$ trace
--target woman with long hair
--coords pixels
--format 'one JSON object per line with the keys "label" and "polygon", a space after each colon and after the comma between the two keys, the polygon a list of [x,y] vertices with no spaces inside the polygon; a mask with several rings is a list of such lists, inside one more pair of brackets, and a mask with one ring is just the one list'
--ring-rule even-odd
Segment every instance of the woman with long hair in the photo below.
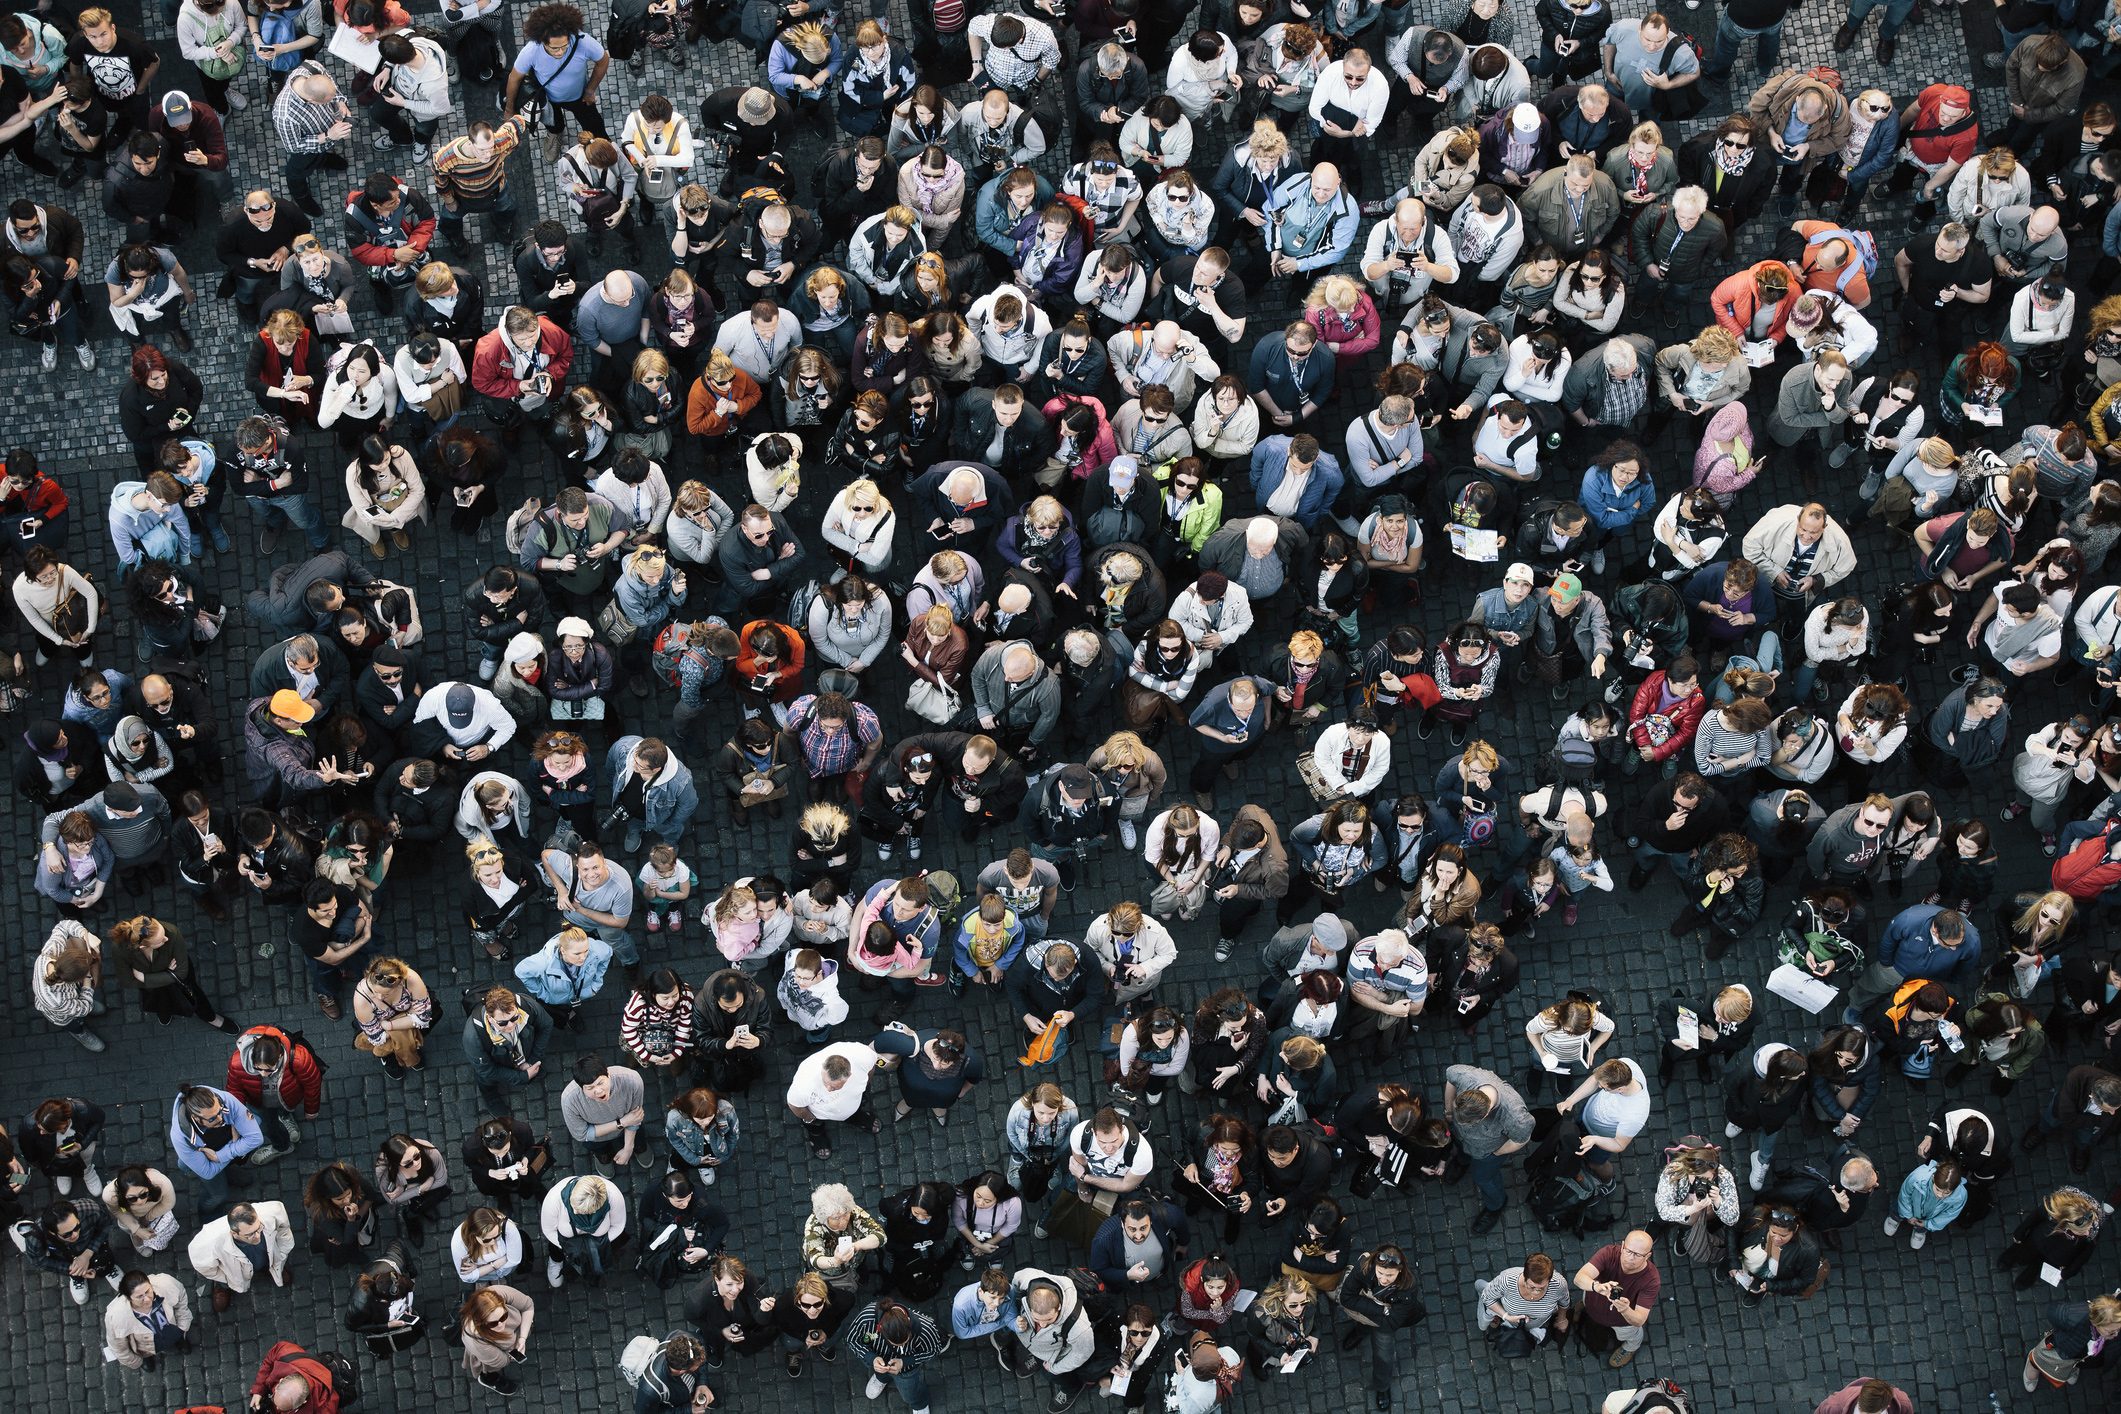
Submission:
{"label": "woman with long hair", "polygon": [[1938,390],[1939,409],[1944,425],[1957,442],[1993,440],[2000,432],[2003,407],[2019,393],[2023,380],[2021,364],[2002,344],[1992,341],[1977,342],[1952,360]]}
{"label": "woman with long hair", "polygon": [[520,1290],[500,1282],[475,1290],[460,1307],[458,1318],[463,1369],[473,1374],[478,1385],[507,1397],[519,1388],[518,1382],[508,1373],[510,1366],[527,1360],[527,1344],[536,1318],[533,1300]]}
{"label": "woman with long hair", "polygon": [[309,1219],[309,1250],[323,1257],[328,1266],[339,1267],[364,1259],[377,1240],[378,1216],[383,1198],[368,1178],[346,1162],[332,1162],[315,1172],[303,1187],[302,1202]]}

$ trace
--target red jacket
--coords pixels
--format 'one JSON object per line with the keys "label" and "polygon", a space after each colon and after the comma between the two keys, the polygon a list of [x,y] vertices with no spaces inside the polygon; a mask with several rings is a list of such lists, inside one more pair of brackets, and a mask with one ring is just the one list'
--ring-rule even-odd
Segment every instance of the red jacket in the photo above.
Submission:
{"label": "red jacket", "polygon": [[[0,513],[9,516],[33,516],[48,523],[55,522],[64,516],[70,504],[67,494],[57,481],[39,471],[29,472],[20,494],[0,495]],[[0,457],[0,473],[5,471],[5,459]]]}
{"label": "red jacket", "polygon": [[1652,737],[1649,720],[1654,714],[1667,680],[1666,671],[1658,670],[1645,679],[1634,694],[1629,713],[1628,739],[1633,746],[1652,750],[1651,760],[1661,762],[1690,747],[1708,706],[1707,694],[1699,690],[1676,704],[1664,717],[1671,729],[1660,745]]}
{"label": "red jacket", "polygon": [[[353,239],[353,232],[364,231],[373,234],[371,227],[353,215],[356,207],[366,214],[366,222],[373,223],[375,219],[370,211],[364,187],[349,192],[347,203],[350,254],[354,261],[368,267],[386,267],[395,263],[394,246]],[[400,209],[394,216],[406,230],[408,244],[423,252],[428,249],[437,229],[436,219],[426,201],[399,180]]]}
{"label": "red jacket", "polygon": [[1765,260],[1729,276],[1717,285],[1712,294],[1712,314],[1718,323],[1742,341],[1750,339],[1752,322],[1759,307],[1759,296],[1755,283],[1756,277],[1770,267],[1782,269],[1787,279],[1787,292],[1776,307],[1767,338],[1777,343],[1785,337],[1789,312],[1803,292],[1803,282],[1797,272],[1781,261]]}
{"label": "red jacket", "polygon": [[290,1414],[338,1414],[340,1401],[328,1369],[296,1343],[281,1340],[269,1349],[260,1365],[250,1390],[252,1397],[263,1399],[263,1408],[272,1408],[271,1391],[280,1380],[291,1374],[301,1376],[310,1386],[310,1396]]}
{"label": "red jacket", "polygon": [[2121,862],[2106,858],[2110,840],[2116,831],[2121,831],[2121,823],[2110,822],[2105,832],[2082,841],[2069,852],[2056,860],[2051,871],[2052,886],[2082,903],[2090,903],[2121,883]]}
{"label": "red jacket", "polygon": [[[512,360],[505,335],[498,327],[481,336],[476,346],[471,371],[471,381],[475,391],[497,399],[513,401],[518,393],[518,381],[512,374]],[[549,319],[539,315],[538,355],[545,360],[545,371],[551,375],[553,390],[548,403],[557,405],[573,356],[573,340]]]}
{"label": "red jacket", "polygon": [[804,640],[801,634],[787,625],[768,619],[760,619],[745,623],[739,634],[740,650],[736,662],[736,672],[748,682],[756,679],[762,670],[749,642],[753,634],[759,628],[769,628],[779,632],[785,649],[779,658],[779,676],[774,684],[773,700],[783,702],[791,701],[803,694]]}
{"label": "red jacket", "polygon": [[269,1036],[279,1041],[288,1055],[279,1072],[278,1088],[282,1106],[290,1111],[299,1110],[304,1116],[314,1116],[320,1108],[322,1069],[313,1051],[272,1025],[257,1025],[244,1032],[228,1062],[225,1088],[246,1104],[256,1109],[262,1101],[263,1077],[252,1068],[251,1038]]}

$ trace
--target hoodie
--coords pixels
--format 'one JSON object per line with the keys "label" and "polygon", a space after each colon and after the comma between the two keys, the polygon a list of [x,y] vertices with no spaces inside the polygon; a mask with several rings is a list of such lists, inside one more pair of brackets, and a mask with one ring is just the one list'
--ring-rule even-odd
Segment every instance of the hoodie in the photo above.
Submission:
{"label": "hoodie", "polygon": [[[267,1107],[292,1112],[299,1110],[305,1117],[315,1117],[321,1104],[322,1068],[315,1054],[302,1039],[271,1025],[258,1025],[241,1034],[228,1063],[226,1082],[228,1091],[251,1108]],[[269,1095],[264,1086],[265,1075],[254,1058],[257,1042],[265,1036],[279,1041],[285,1053],[273,1092]]]}

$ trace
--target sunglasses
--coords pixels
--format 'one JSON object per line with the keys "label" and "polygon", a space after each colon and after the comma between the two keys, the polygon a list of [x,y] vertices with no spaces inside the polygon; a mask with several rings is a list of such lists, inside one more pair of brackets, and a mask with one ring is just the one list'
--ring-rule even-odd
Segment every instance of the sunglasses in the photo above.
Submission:
{"label": "sunglasses", "polygon": [[272,205],[256,206],[246,204],[244,208],[248,214],[268,214],[276,208]]}

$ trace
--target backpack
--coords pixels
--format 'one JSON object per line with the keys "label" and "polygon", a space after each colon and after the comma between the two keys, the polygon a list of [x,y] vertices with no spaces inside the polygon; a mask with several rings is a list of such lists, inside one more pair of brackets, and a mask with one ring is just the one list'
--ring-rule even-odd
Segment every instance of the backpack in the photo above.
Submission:
{"label": "backpack", "polygon": [[1062,1272],[1076,1289],[1081,1309],[1088,1313],[1094,1325],[1120,1316],[1122,1304],[1119,1297],[1094,1270],[1083,1266],[1070,1266]]}
{"label": "backpack", "polygon": [[1625,1210],[1626,1186],[1616,1178],[1611,1188],[1601,1191],[1583,1169],[1579,1168],[1574,1173],[1554,1172],[1533,1182],[1526,1200],[1542,1230],[1579,1236],[1611,1227]]}
{"label": "backpack", "polygon": [[1684,1390],[1672,1381],[1660,1378],[1644,1383],[1636,1389],[1631,1400],[1620,1409],[1619,1414],[1691,1414],[1694,1406]]}
{"label": "backpack", "polygon": [[797,586],[791,594],[788,609],[788,617],[783,621],[800,633],[807,633],[808,614],[814,602],[823,591],[823,586],[818,580],[810,579]]}
{"label": "backpack", "polygon": [[1879,263],[1879,254],[1874,236],[1869,232],[1837,227],[1814,234],[1804,242],[1807,250],[1838,239],[1846,242],[1855,254],[1855,259],[1844,266],[1837,276],[1835,288],[1837,293],[1843,293],[1856,274],[1856,266],[1860,262],[1862,272],[1867,280],[1875,276]]}
{"label": "backpack", "polygon": [[[1682,119],[1694,116],[1707,106],[1707,100],[1698,92],[1702,84],[1698,81],[1675,89],[1655,90],[1652,95],[1651,107],[1659,116]],[[1695,72],[1700,73],[1704,67],[1704,49],[1693,33],[1674,32],[1661,53],[1658,69],[1659,75],[1670,75],[1674,57],[1682,46],[1691,49],[1695,56]]]}
{"label": "backpack", "polygon": [[681,686],[681,666],[688,660],[708,668],[713,656],[701,649],[693,647],[687,642],[691,624],[673,619],[660,629],[653,642],[650,659],[652,669],[667,685],[674,688]]}
{"label": "backpack", "polygon": [[630,1338],[623,1349],[618,1361],[618,1374],[627,1389],[637,1389],[650,1368],[664,1347],[664,1343],[652,1335],[643,1334]]}

